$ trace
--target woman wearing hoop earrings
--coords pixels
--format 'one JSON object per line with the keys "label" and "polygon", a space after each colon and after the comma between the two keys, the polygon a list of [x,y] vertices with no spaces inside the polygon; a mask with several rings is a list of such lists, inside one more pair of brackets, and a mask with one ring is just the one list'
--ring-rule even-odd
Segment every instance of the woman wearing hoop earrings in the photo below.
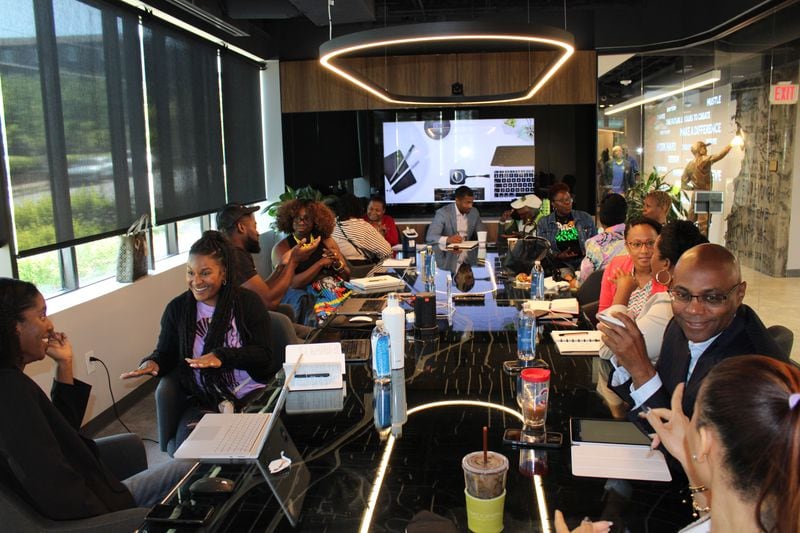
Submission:
{"label": "woman wearing hoop earrings", "polygon": [[[707,238],[703,236],[692,221],[674,221],[664,226],[656,239],[650,261],[651,275],[656,282],[668,288],[672,281],[672,273],[679,258],[687,250],[697,245],[708,242]],[[649,358],[655,364],[658,358],[665,329],[672,317],[671,299],[667,292],[658,292],[652,294],[636,316],[636,322],[645,339]],[[610,315],[615,312],[623,312],[633,317],[627,305],[631,294],[637,286],[634,277],[617,278],[617,288],[612,305],[603,313]],[[611,359],[614,355],[610,348],[603,346],[600,351],[600,356],[605,359]]]}

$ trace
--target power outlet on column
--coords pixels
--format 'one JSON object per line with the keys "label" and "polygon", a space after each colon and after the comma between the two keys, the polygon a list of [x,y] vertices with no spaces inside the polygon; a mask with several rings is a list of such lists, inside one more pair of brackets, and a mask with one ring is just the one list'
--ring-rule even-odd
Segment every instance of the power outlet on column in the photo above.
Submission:
{"label": "power outlet on column", "polygon": [[92,351],[88,351],[85,355],[85,359],[86,363],[87,373],[90,374],[94,372],[96,368],[95,367],[96,363],[90,360],[90,358],[94,357],[94,352]]}

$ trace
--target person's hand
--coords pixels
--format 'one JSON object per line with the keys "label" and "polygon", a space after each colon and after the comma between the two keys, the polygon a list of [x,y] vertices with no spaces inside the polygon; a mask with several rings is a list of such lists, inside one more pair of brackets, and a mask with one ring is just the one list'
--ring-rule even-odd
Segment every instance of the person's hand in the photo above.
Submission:
{"label": "person's hand", "polygon": [[71,344],[65,333],[59,332],[52,332],[49,336],[46,351],[46,355],[52,359],[57,363],[61,365],[69,365],[71,366],[73,358],[73,350]]}
{"label": "person's hand", "polygon": [[578,253],[573,250],[566,250],[558,253],[555,257],[562,260],[569,259],[576,257],[577,257]]}
{"label": "person's hand", "polygon": [[305,238],[298,242],[296,245],[286,252],[282,258],[282,264],[288,264],[291,260],[297,263],[301,263],[309,259],[314,252],[315,252],[321,241],[321,237],[317,237],[308,243],[307,244]]}
{"label": "person's hand", "polygon": [[618,361],[630,374],[633,380],[633,384],[637,388],[654,376],[656,372],[648,357],[644,337],[633,319],[624,313],[617,312],[610,314],[623,323],[625,327],[600,321],[598,328],[602,333],[601,338],[604,344],[609,347],[616,356]]}
{"label": "person's hand", "polygon": [[630,272],[626,271],[621,268],[615,268],[608,277],[609,281],[614,284],[619,288],[621,284],[625,284],[627,280],[632,280],[635,284],[635,280]]}
{"label": "person's hand", "polygon": [[463,238],[459,235],[458,234],[447,237],[446,242],[448,244],[455,244],[463,242]]}
{"label": "person's hand", "polygon": [[650,423],[657,435],[652,442],[651,447],[655,449],[662,443],[672,456],[676,458],[686,469],[691,454],[688,448],[687,431],[690,421],[683,411],[682,404],[684,389],[684,384],[680,383],[675,389],[671,399],[671,409],[662,408],[650,409],[639,414]]}
{"label": "person's hand", "polygon": [[570,532],[568,527],[560,510],[555,511],[554,525],[556,533],[607,533],[613,524],[611,521],[601,521],[593,522],[587,519],[582,521],[580,526]]}
{"label": "person's hand", "polygon": [[127,379],[139,377],[148,375],[157,376],[159,370],[159,366],[154,360],[148,360],[144,362],[135,370],[121,374],[119,379]]}
{"label": "person's hand", "polygon": [[222,361],[213,353],[208,353],[196,358],[185,358],[185,360],[190,367],[195,369],[216,368],[220,368],[222,365]]}

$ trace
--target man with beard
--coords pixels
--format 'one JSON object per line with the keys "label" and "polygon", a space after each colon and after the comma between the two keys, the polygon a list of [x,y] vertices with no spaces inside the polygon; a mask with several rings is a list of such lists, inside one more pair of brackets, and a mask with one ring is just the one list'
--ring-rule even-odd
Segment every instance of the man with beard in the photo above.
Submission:
{"label": "man with beard", "polygon": [[284,254],[280,264],[276,265],[271,275],[265,280],[257,273],[252,255],[260,252],[259,234],[254,213],[259,207],[229,202],[217,215],[217,228],[225,234],[233,246],[235,252],[232,258],[233,272],[228,275],[232,283],[254,292],[259,295],[267,309],[273,311],[277,310],[281,300],[289,288],[297,265],[307,260],[320,244],[318,238],[303,246],[295,246]]}

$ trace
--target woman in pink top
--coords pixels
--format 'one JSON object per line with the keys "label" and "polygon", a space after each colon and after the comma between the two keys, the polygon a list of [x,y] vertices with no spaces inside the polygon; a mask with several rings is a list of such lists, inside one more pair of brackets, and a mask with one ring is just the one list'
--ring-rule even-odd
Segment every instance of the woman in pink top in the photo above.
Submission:
{"label": "woman in pink top", "polygon": [[614,257],[604,271],[601,286],[598,313],[608,308],[613,302],[617,287],[616,280],[623,276],[632,276],[636,281],[636,287],[632,292],[627,305],[630,313],[636,318],[651,294],[665,291],[667,287],[655,281],[651,275],[651,260],[655,243],[661,229],[661,224],[651,219],[644,217],[638,217],[627,222],[624,234],[628,255]]}

